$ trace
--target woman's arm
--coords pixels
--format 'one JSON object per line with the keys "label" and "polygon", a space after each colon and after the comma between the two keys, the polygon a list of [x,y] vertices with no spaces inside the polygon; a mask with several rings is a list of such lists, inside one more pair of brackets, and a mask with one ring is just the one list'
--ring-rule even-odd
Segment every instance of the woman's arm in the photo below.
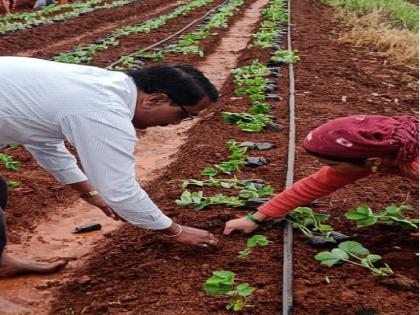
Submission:
{"label": "woman's arm", "polygon": [[[338,172],[329,166],[325,166],[317,172],[297,182],[291,187],[285,190],[277,195],[267,203],[260,207],[257,212],[253,214],[254,218],[261,222],[270,217],[277,218],[283,217],[289,212],[298,207],[306,204],[320,197],[325,196],[342,187],[370,174],[370,171],[366,171],[353,173],[342,173]],[[237,230],[246,233],[250,233],[259,226],[246,217],[231,220],[226,223],[224,234],[230,234],[232,231]]]}
{"label": "woman's arm", "polygon": [[363,172],[342,173],[338,172],[333,168],[329,166],[325,166],[315,173],[297,182],[291,187],[283,191],[277,195],[267,203],[260,207],[258,210],[262,213],[271,217],[278,218],[285,216],[289,212],[297,207],[302,206],[311,202],[316,199],[327,195],[346,185],[366,176],[370,174],[370,172],[362,171]]}

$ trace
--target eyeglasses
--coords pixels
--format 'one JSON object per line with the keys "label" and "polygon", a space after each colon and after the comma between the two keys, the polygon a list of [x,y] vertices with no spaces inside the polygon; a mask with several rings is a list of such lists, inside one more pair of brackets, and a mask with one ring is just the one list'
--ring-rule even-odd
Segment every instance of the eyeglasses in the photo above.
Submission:
{"label": "eyeglasses", "polygon": [[198,114],[196,113],[192,113],[186,110],[184,106],[180,104],[177,104],[182,110],[186,117],[182,120],[191,120],[195,118]]}

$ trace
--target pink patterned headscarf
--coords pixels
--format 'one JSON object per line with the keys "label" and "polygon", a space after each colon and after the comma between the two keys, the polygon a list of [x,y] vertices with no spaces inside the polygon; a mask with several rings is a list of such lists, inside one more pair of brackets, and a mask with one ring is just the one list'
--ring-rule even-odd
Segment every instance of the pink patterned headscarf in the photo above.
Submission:
{"label": "pink patterned headscarf", "polygon": [[395,157],[397,162],[406,161],[412,161],[418,157],[419,149],[418,139],[419,135],[419,122],[414,116],[397,116],[391,117],[376,115],[355,115],[352,116],[340,118],[327,122],[309,133],[304,140],[303,146],[309,151],[317,154],[340,158]]}

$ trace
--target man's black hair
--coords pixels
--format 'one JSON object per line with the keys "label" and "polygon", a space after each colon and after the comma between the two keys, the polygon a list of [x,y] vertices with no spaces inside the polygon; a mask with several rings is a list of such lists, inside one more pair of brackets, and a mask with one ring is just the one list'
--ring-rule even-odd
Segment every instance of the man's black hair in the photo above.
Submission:
{"label": "man's black hair", "polygon": [[148,94],[157,93],[164,93],[175,103],[181,105],[196,105],[204,96],[208,96],[211,101],[216,102],[219,97],[218,92],[214,85],[206,78],[202,72],[189,65],[183,64],[169,64],[165,65],[160,65],[147,68],[127,72],[128,75],[133,78],[137,88]]}
{"label": "man's black hair", "polygon": [[305,149],[307,152],[308,153],[313,156],[318,158],[325,159],[336,162],[343,162],[353,164],[359,166],[364,166],[367,158],[356,158],[336,157],[332,156],[316,153]]}

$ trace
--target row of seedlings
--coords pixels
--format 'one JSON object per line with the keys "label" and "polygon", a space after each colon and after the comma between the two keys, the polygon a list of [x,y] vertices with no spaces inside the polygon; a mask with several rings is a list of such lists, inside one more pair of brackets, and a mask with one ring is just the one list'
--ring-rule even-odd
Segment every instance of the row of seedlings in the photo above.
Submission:
{"label": "row of seedlings", "polygon": [[204,57],[205,49],[206,48],[199,44],[207,37],[217,35],[217,29],[227,29],[234,14],[247,2],[244,0],[231,0],[226,2],[226,4],[220,7],[204,19],[197,29],[187,34],[180,36],[176,43],[170,44],[163,48],[157,48],[151,51],[138,50],[126,56],[121,56],[119,60],[108,67],[109,69],[120,70],[124,70],[131,69],[140,65],[143,65],[145,60],[158,61],[164,59],[166,54],[194,54],[200,57]]}
{"label": "row of seedlings", "polygon": [[[204,196],[202,191],[194,191],[184,190],[176,202],[180,206],[191,206],[197,211],[209,206],[221,204],[232,207],[240,207],[248,209],[256,209],[275,193],[273,187],[260,179],[238,179],[236,173],[246,166],[257,167],[268,163],[264,157],[250,157],[246,154],[252,149],[269,150],[275,145],[265,142],[258,143],[247,141],[239,143],[231,139],[227,143],[231,153],[229,160],[203,169],[201,175],[207,179],[190,179],[182,181],[181,187],[185,189],[192,185],[201,187],[205,186],[239,190],[236,196],[217,194],[213,196]],[[237,88],[233,91],[235,95],[249,98],[251,105],[248,113],[242,113],[222,112],[223,120],[227,123],[235,123],[243,132],[254,133],[260,133],[268,129],[273,132],[279,132],[283,130],[283,126],[274,122],[275,117],[268,114],[272,109],[273,104],[266,101],[278,101],[282,99],[277,95],[271,93],[277,90],[276,81],[268,78],[272,76],[279,77],[278,69],[270,68],[258,60],[254,60],[251,64],[231,70]],[[203,290],[211,295],[224,296],[228,297],[225,309],[239,312],[250,306],[250,298],[256,289],[248,283],[238,283],[235,273],[229,270],[219,270],[213,272],[211,277],[207,279],[203,285]],[[287,14],[283,7],[283,1],[271,0],[262,12],[264,19],[258,32],[254,36],[251,46],[273,50],[279,42],[279,35],[283,33],[283,25],[287,20]],[[255,234],[247,240],[245,248],[237,253],[239,259],[248,259],[254,248],[258,246],[266,246],[271,243],[265,235]],[[261,33],[272,35],[262,39]],[[271,58],[278,56],[278,48]],[[276,65],[287,62],[282,61],[276,61]],[[225,176],[235,174],[231,179]],[[293,60],[297,62],[296,55]]]}
{"label": "row of seedlings", "polygon": [[[215,1],[213,0],[194,0],[186,4],[182,5],[167,13],[138,24],[121,27],[101,38],[96,39],[94,43],[88,44],[81,44],[69,51],[60,53],[53,58],[54,61],[77,64],[91,62],[97,53],[120,45],[120,39],[135,34],[146,34],[155,31],[166,24],[170,21],[180,17],[191,13],[196,10]],[[136,68],[134,63],[132,69]]]}
{"label": "row of seedlings", "polygon": [[136,0],[115,0],[105,4],[103,0],[89,0],[83,3],[80,2],[63,4],[53,4],[48,6],[43,9],[33,12],[18,13],[5,15],[4,17],[0,18],[0,35],[3,35],[25,29],[29,29],[43,25],[50,25],[60,21],[76,18],[80,16],[100,10],[118,8],[132,3]]}

